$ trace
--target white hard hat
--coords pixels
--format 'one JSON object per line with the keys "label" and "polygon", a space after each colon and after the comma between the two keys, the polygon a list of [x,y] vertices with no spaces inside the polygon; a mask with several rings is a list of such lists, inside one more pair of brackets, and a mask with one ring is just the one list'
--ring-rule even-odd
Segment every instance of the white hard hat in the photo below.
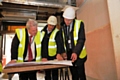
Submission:
{"label": "white hard hat", "polygon": [[57,24],[57,18],[54,16],[50,16],[47,21],[48,24],[55,25]]}
{"label": "white hard hat", "polygon": [[75,17],[75,10],[71,7],[67,7],[69,8],[66,8],[63,14],[63,17],[69,19],[74,19]]}

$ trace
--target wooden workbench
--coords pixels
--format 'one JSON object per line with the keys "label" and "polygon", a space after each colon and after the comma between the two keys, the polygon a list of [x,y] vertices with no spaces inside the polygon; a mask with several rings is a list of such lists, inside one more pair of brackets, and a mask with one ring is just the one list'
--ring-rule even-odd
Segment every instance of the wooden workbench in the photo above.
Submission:
{"label": "wooden workbench", "polygon": [[71,61],[64,60],[66,61],[55,61],[41,62],[29,62],[17,63],[7,64],[3,70],[2,72],[5,73],[7,73],[9,77],[9,80],[12,80],[11,77],[12,79],[11,74],[27,71],[40,70],[49,69],[58,68],[62,68],[70,66],[72,66],[72,65]]}

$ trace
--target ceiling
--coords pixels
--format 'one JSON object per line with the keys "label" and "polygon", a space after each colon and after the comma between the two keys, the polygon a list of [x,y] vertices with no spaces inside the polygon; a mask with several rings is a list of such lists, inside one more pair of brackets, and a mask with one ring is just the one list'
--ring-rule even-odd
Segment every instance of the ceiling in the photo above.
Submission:
{"label": "ceiling", "polygon": [[[41,1],[40,3],[40,0],[29,0],[29,3],[28,1],[26,2],[14,2],[19,0],[16,0],[3,0],[2,5],[0,5],[0,11],[1,15],[0,16],[0,20],[5,21],[25,21],[29,18],[32,18],[42,22],[46,21],[49,16],[52,15],[60,16],[61,14],[61,9],[67,4],[60,3],[43,2]],[[21,1],[27,1],[25,0],[20,0]]]}

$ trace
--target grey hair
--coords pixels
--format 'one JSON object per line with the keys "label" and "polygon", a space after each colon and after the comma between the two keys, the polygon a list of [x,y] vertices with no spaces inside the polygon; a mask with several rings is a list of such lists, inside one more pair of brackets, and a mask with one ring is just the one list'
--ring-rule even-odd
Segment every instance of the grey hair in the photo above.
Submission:
{"label": "grey hair", "polygon": [[32,19],[28,19],[27,24],[26,22],[26,27],[28,30],[31,26],[38,27],[38,24],[36,20]]}

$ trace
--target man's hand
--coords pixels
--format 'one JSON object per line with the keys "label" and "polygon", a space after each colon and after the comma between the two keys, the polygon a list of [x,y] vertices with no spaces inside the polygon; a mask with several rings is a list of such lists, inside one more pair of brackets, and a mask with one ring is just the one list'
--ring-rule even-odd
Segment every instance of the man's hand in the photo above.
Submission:
{"label": "man's hand", "polygon": [[71,57],[72,61],[73,62],[77,60],[77,54],[76,53],[72,53]]}
{"label": "man's hand", "polygon": [[42,61],[48,61],[47,58],[42,58]]}
{"label": "man's hand", "polygon": [[66,53],[62,53],[62,55],[63,59],[67,60],[67,54]]}
{"label": "man's hand", "polygon": [[63,57],[59,54],[57,54],[56,59],[59,60],[63,60]]}
{"label": "man's hand", "polygon": [[16,60],[12,60],[7,64],[15,63],[18,61]]}

